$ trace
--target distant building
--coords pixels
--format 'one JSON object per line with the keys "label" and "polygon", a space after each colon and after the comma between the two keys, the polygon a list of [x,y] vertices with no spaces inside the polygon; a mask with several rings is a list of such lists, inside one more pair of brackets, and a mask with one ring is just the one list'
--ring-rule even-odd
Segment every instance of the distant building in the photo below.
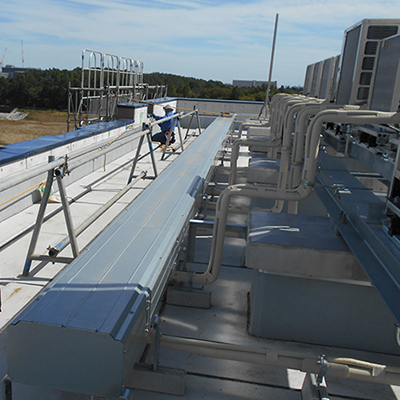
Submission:
{"label": "distant building", "polygon": [[32,68],[28,68],[16,67],[13,65],[4,65],[1,72],[1,77],[12,78],[19,74],[21,74],[29,70],[34,69]]}
{"label": "distant building", "polygon": [[[232,84],[233,86],[242,87],[259,87],[263,85],[268,85],[268,81],[245,80],[244,80],[233,80]],[[271,84],[271,88],[277,88],[277,81],[272,81]]]}

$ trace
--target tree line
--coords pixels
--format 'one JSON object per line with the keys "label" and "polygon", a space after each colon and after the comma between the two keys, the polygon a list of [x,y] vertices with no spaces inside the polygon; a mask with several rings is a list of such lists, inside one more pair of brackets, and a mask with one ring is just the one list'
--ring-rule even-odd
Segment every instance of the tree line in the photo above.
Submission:
{"label": "tree line", "polygon": [[[31,69],[12,78],[0,77],[0,104],[20,108],[30,108],[45,109],[66,110],[68,106],[68,89],[70,82],[72,87],[80,87],[81,77],[81,68],[76,68],[72,70],[51,69],[45,70]],[[252,88],[238,87],[218,81],[193,78],[170,74],[158,73],[144,74],[143,82],[151,85],[168,85],[168,97],[179,97],[257,101],[265,101],[266,85]],[[271,96],[278,92],[293,93],[301,93],[302,87],[282,87],[271,90]]]}

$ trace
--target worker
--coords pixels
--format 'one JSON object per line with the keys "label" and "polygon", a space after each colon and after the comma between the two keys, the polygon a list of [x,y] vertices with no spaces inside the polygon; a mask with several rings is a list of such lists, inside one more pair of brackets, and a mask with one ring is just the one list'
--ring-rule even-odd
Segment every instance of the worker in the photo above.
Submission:
{"label": "worker", "polygon": [[[174,131],[176,124],[176,119],[172,118],[172,119],[162,122],[159,125],[162,131],[157,133],[152,136],[152,141],[159,142],[163,145],[165,145],[167,140],[167,135],[171,134],[169,144],[175,143],[175,136]],[[163,116],[158,116],[152,113],[152,117],[158,120],[174,115],[174,110],[171,105],[167,105],[164,107],[165,115]]]}

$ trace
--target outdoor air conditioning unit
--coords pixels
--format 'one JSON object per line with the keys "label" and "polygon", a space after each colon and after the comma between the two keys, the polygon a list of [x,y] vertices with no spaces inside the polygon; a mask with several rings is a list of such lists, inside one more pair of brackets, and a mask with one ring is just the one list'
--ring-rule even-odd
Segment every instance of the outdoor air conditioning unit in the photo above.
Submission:
{"label": "outdoor air conditioning unit", "polygon": [[321,61],[314,64],[314,70],[312,79],[311,83],[311,87],[310,96],[313,97],[319,97],[319,93],[321,81],[322,70],[323,66],[323,62]]}
{"label": "outdoor air conditioning unit", "polygon": [[322,99],[326,99],[330,101],[333,100],[334,91],[337,78],[338,65],[340,57],[340,55],[332,57],[323,61],[323,66],[322,70],[320,87],[318,97]]}
{"label": "outdoor air conditioning unit", "polygon": [[371,97],[373,77],[377,64],[377,51],[380,40],[396,35],[400,32],[400,19],[365,19],[345,31],[345,35],[340,67],[336,103],[340,105],[350,104],[355,105],[363,105],[369,109]]}
{"label": "outdoor air conditioning unit", "polygon": [[303,90],[303,94],[306,96],[309,96],[311,92],[311,88],[313,77],[314,72],[314,68],[315,64],[312,64],[307,66],[306,74],[305,79]]}
{"label": "outdoor air conditioning unit", "polygon": [[322,99],[328,99],[329,101],[333,101],[334,88],[335,88],[338,66],[340,55],[309,65],[308,67],[307,67],[303,92],[305,95]]}
{"label": "outdoor air conditioning unit", "polygon": [[397,112],[399,108],[400,96],[400,35],[397,35],[381,41],[378,47],[378,54],[376,70],[374,76],[374,84],[371,96],[370,109],[375,110],[393,112]]}

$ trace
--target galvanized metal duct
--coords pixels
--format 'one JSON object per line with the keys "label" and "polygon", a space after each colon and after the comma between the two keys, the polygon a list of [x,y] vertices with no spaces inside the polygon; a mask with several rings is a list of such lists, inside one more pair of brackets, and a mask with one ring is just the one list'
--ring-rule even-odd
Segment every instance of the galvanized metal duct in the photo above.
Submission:
{"label": "galvanized metal duct", "polygon": [[146,332],[170,274],[194,209],[197,195],[202,192],[203,185],[235,118],[219,118],[209,126],[179,158],[173,163],[105,230],[78,257],[33,303],[12,322],[8,329],[8,374],[12,380],[70,391],[105,397],[118,397],[122,392],[122,387],[131,373],[134,363],[139,361],[146,342]]}

